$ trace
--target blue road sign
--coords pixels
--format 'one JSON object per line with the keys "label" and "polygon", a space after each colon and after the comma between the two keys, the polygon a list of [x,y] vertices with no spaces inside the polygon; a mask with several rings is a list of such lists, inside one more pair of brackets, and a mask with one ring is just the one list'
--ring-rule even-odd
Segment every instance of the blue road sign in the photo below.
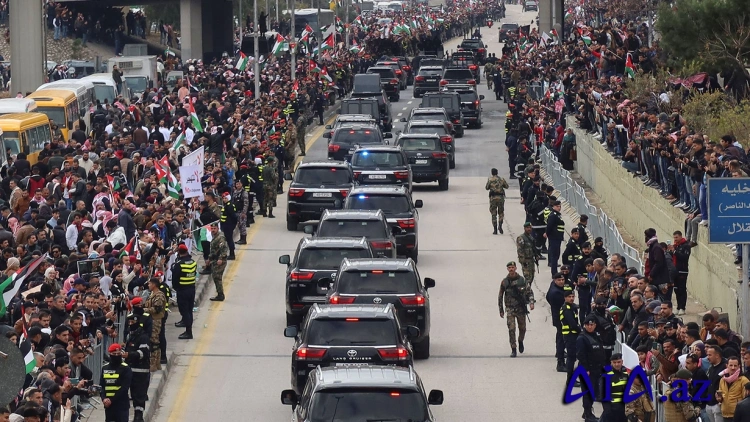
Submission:
{"label": "blue road sign", "polygon": [[731,243],[735,244],[750,243],[750,178],[708,178],[707,194],[709,225],[709,243]]}

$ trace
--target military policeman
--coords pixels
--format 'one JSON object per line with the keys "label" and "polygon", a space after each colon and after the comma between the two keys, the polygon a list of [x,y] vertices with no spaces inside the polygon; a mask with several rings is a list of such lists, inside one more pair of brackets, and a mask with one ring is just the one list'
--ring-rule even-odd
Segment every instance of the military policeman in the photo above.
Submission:
{"label": "military policeman", "polygon": [[565,297],[568,291],[573,291],[572,287],[565,283],[565,277],[561,272],[554,276],[546,295],[546,299],[551,309],[552,321],[553,325],[556,329],[556,339],[555,337],[556,351],[555,356],[557,360],[556,372],[566,372],[565,361],[565,344],[562,333],[561,326],[562,328],[561,320],[558,316],[562,308],[565,304]]}
{"label": "military policeman", "polygon": [[262,171],[263,189],[264,194],[263,207],[264,205],[263,216],[270,218],[276,218],[273,214],[273,209],[276,205],[276,201],[278,180],[278,173],[275,168],[276,164],[275,157],[269,156]]}
{"label": "military policeman", "polygon": [[537,261],[537,253],[534,240],[532,237],[532,225],[529,221],[524,224],[524,233],[519,236],[516,241],[517,249],[518,259],[521,264],[524,277],[530,285],[533,283],[535,275],[535,265]]}
{"label": "military policeman", "polygon": [[582,257],[582,251],[578,242],[579,236],[579,229],[574,227],[571,231],[571,236],[562,255],[562,264],[572,266]]}
{"label": "military policeman", "polygon": [[243,245],[247,244],[246,240],[247,236],[247,216],[250,206],[248,193],[245,189],[241,180],[235,180],[235,187],[232,196],[232,204],[234,205],[237,215],[237,223],[239,227],[240,239],[237,244]]}
{"label": "military policeman", "polygon": [[133,422],[144,422],[143,415],[145,408],[145,404],[148,399],[147,393],[150,381],[150,335],[146,333],[142,325],[143,316],[132,313],[127,316],[128,328],[128,332],[122,357],[132,370],[132,379],[130,388],[130,392],[134,408],[134,415]]}
{"label": "military policeman", "polygon": [[601,421],[624,422],[628,421],[625,412],[624,394],[628,379],[628,375],[623,365],[623,357],[621,353],[613,353],[609,361],[611,369],[607,374],[605,381],[610,383],[610,387],[611,401],[602,401],[603,413],[601,417]]}
{"label": "military policeman", "polygon": [[489,191],[490,211],[494,230],[493,234],[498,235],[498,228],[501,235],[503,232],[502,226],[504,215],[505,189],[509,189],[509,185],[503,178],[498,176],[498,171],[495,167],[491,169],[491,174],[486,183],[485,189]]}
{"label": "military policeman", "polygon": [[[193,310],[195,298],[195,282],[196,278],[197,264],[190,255],[186,245],[180,244],[178,247],[178,256],[171,268],[173,285],[177,295],[177,301],[178,307],[181,317],[181,321],[175,323],[175,327],[184,327],[186,331],[177,338],[182,339],[192,339]],[[208,261],[205,266],[208,268]]]}
{"label": "military policeman", "polygon": [[161,349],[160,340],[164,326],[163,320],[166,318],[166,310],[168,303],[166,296],[160,288],[162,284],[160,278],[156,277],[151,277],[148,282],[148,289],[150,293],[144,305],[144,312],[150,314],[153,321],[153,327],[150,339],[151,348],[150,355],[150,368],[152,372],[161,369]]}
{"label": "military policeman", "polygon": [[518,351],[524,353],[524,346],[523,341],[525,337],[526,329],[526,318],[528,314],[527,306],[533,311],[535,302],[532,288],[521,275],[517,273],[516,263],[512,261],[507,263],[508,275],[502,280],[499,292],[498,300],[499,312],[501,318],[505,318],[505,308],[508,312],[507,324],[509,331],[509,338],[512,351],[511,357],[517,357],[516,340],[516,327],[518,327]]}
{"label": "military policeman", "polygon": [[[560,309],[558,314],[558,318],[560,327],[560,332],[564,343],[565,353],[565,372],[567,372],[567,384],[569,384],[573,375],[576,358],[576,343],[578,336],[581,331],[577,316],[578,312],[578,307],[575,303],[575,292],[571,289],[564,289],[564,303]],[[558,355],[558,365],[560,362],[560,358]]]}
{"label": "military policeman", "polygon": [[110,359],[108,364],[104,365],[102,368],[99,385],[102,387],[100,394],[105,410],[105,418],[106,422],[128,422],[129,416],[130,401],[128,394],[131,386],[133,374],[131,368],[127,364],[123,362],[121,345],[116,343],[109,346],[108,351]]}
{"label": "military policeman", "polygon": [[237,208],[231,200],[231,196],[229,192],[224,192],[224,200],[221,213],[220,222],[220,227],[225,239],[229,251],[228,260],[235,260],[235,247],[233,239],[233,234],[237,224]]}
{"label": "military policeman", "polygon": [[[576,341],[576,351],[575,355],[578,360],[578,365],[587,371],[589,375],[588,378],[591,382],[591,387],[594,392],[586,391],[588,386],[582,385],[580,390],[583,395],[583,406],[584,412],[583,417],[586,422],[594,422],[599,420],[593,413],[593,401],[600,398],[600,382],[602,375],[602,370],[605,363],[605,355],[603,346],[596,331],[596,319],[593,315],[589,315],[584,322],[584,330],[578,337]],[[594,399],[592,399],[591,394],[593,392]]]}
{"label": "military policeman", "polygon": [[209,261],[206,265],[211,264],[211,276],[215,285],[217,295],[209,299],[212,301],[224,301],[225,297],[223,287],[223,274],[227,264],[227,258],[229,254],[229,250],[224,235],[219,229],[217,225],[211,225],[211,233],[213,237],[211,244],[211,251],[209,257]]}

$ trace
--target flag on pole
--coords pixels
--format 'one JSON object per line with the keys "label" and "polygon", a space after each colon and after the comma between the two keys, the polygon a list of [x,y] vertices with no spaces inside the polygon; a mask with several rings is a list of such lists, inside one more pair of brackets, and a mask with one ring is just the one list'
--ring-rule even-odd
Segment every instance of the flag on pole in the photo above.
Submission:
{"label": "flag on pole", "polygon": [[274,45],[272,50],[272,54],[276,56],[280,55],[284,51],[288,50],[288,44],[285,39],[286,38],[282,37],[279,33],[276,36],[276,41]]}
{"label": "flag on pole", "polygon": [[176,55],[173,51],[171,51],[170,47],[167,47],[165,51],[164,50],[165,56],[166,57],[173,56],[177,56]]}
{"label": "flag on pole", "polygon": [[320,67],[317,64],[314,59],[310,59],[309,64],[309,71],[315,73],[320,73],[321,71]]}
{"label": "flag on pole", "polygon": [[119,178],[116,178],[109,174],[106,175],[106,176],[109,187],[111,192],[119,191],[121,187],[119,183]]}
{"label": "flag on pole", "polygon": [[632,79],[636,78],[635,77],[635,69],[632,60],[631,54],[629,53],[628,52],[626,59],[625,70],[625,74],[629,76]]}
{"label": "flag on pole", "polygon": [[590,36],[587,34],[588,35],[584,35],[581,37],[586,46],[590,46],[592,44],[592,40]]}
{"label": "flag on pole", "polygon": [[565,14],[564,16],[564,20],[567,20],[573,16],[573,11],[572,9],[568,9]]}
{"label": "flag on pole", "polygon": [[129,256],[131,260],[140,261],[142,257],[141,254],[139,240],[137,236],[134,236],[123,249],[118,257],[121,258],[124,256]]}
{"label": "flag on pole", "polygon": [[246,68],[249,61],[249,58],[242,52],[240,52],[240,57],[235,67],[241,72],[245,71]]}
{"label": "flag on pole", "polygon": [[192,102],[188,102],[188,109],[193,125],[198,132],[202,132],[203,130],[202,126],[199,119]]}
{"label": "flag on pole", "polygon": [[545,32],[543,32],[541,37],[546,46],[552,43],[553,42],[553,38]]}
{"label": "flag on pole", "polygon": [[0,285],[0,317],[4,316],[7,310],[7,306],[17,294],[28,276],[32,275],[39,265],[48,257],[46,253],[18,270],[6,278]]}
{"label": "flag on pole", "polygon": [[326,37],[324,37],[324,41],[323,42],[320,46],[320,50],[326,50],[333,49],[335,46],[335,34],[333,33],[329,33],[331,34]]}
{"label": "flag on pole", "polygon": [[175,151],[179,150],[179,148],[185,144],[186,138],[186,126],[183,125],[182,130],[180,134],[177,138],[173,145],[170,148],[171,151]]}
{"label": "flag on pole", "polygon": [[157,177],[161,183],[165,183],[167,187],[167,193],[171,198],[179,199],[181,187],[175,175],[171,172],[168,158],[166,155],[160,160],[155,162],[155,168],[157,173]]}
{"label": "flag on pole", "polygon": [[174,116],[175,110],[175,108],[168,99],[165,99],[165,103],[164,105],[166,109],[170,114],[170,115]]}
{"label": "flag on pole", "polygon": [[198,251],[203,252],[202,242],[209,242],[213,239],[210,231],[210,224],[217,223],[218,221],[201,226],[198,227],[197,220],[193,220],[193,222],[191,223],[194,242]]}
{"label": "flag on pole", "polygon": [[33,353],[32,346],[28,339],[24,335],[21,342],[19,347],[22,354],[24,358],[25,370],[25,374],[29,374],[35,369],[36,365],[36,360]]}
{"label": "flag on pole", "polygon": [[333,80],[329,75],[326,67],[323,67],[320,73],[321,78],[325,78],[329,83],[332,82],[333,82]]}
{"label": "flag on pole", "polygon": [[308,25],[306,25],[306,26],[302,32],[300,37],[301,39],[306,37],[306,36],[308,37],[314,33],[314,30]]}
{"label": "flag on pole", "polygon": [[351,53],[358,54],[361,50],[359,46],[356,41],[357,40],[352,39],[352,45],[351,45],[349,50]]}

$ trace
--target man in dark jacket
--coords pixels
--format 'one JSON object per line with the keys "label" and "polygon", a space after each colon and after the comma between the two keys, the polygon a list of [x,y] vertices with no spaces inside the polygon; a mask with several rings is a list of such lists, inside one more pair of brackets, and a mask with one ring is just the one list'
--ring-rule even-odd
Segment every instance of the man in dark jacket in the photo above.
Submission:
{"label": "man in dark jacket", "polygon": [[665,261],[666,257],[664,251],[660,245],[657,236],[656,229],[650,228],[644,231],[646,243],[648,247],[648,257],[646,273],[647,278],[650,284],[657,285],[670,283],[668,268]]}
{"label": "man in dark jacket", "polygon": [[584,416],[585,422],[593,422],[599,420],[593,413],[593,401],[600,398],[600,383],[602,376],[602,372],[605,362],[605,352],[597,331],[596,317],[589,314],[584,323],[584,330],[578,337],[576,343],[576,357],[578,360],[579,367],[583,367],[589,374],[590,385],[581,385],[581,392],[584,393],[583,400]]}
{"label": "man in dark jacket", "polygon": [[564,275],[560,273],[555,275],[546,295],[546,299],[549,304],[551,309],[552,321],[553,325],[557,330],[555,342],[556,346],[557,372],[566,372],[564,357],[565,357],[565,345],[562,334],[560,318],[557,318],[563,305],[565,304],[565,295],[566,291],[572,291],[572,287],[566,284]]}
{"label": "man in dark jacket", "polygon": [[677,303],[677,310],[676,315],[684,315],[687,301],[687,290],[686,286],[688,275],[688,268],[692,245],[685,239],[680,231],[673,232],[673,243],[671,247],[674,252],[674,263],[677,271],[677,275],[674,282],[674,291]]}
{"label": "man in dark jacket", "polygon": [[735,410],[733,421],[736,422],[750,422],[750,383],[746,383],[744,387],[744,399],[737,404]]}

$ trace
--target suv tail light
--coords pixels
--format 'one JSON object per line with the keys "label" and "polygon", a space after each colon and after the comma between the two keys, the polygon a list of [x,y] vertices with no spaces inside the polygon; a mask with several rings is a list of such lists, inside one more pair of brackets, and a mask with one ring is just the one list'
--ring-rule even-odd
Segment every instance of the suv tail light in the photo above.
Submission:
{"label": "suv tail light", "polygon": [[405,229],[409,228],[411,229],[415,228],[415,219],[411,218],[409,219],[405,219],[397,220],[397,222],[400,228]]}
{"label": "suv tail light", "polygon": [[407,65],[408,66],[403,66],[403,69],[407,71],[411,70],[411,67]]}
{"label": "suv tail light", "polygon": [[402,346],[396,348],[378,349],[378,353],[383,360],[399,360],[397,361],[407,360],[409,357],[409,351]]}
{"label": "suv tail light", "polygon": [[355,299],[356,298],[351,296],[345,297],[340,296],[336,295],[332,295],[327,301],[331,304],[350,304],[354,303]]}
{"label": "suv tail light", "polygon": [[449,135],[444,135],[440,137],[441,141],[441,142],[445,143],[449,143],[452,141],[452,137]]}
{"label": "suv tail light", "polygon": [[470,65],[469,68],[470,70],[475,71],[477,70],[477,66],[475,65]]}
{"label": "suv tail light", "polygon": [[401,297],[399,298],[402,304],[406,306],[424,306],[425,304],[425,297],[421,295],[414,295],[416,296],[411,296]]}
{"label": "suv tail light", "polygon": [[[447,158],[447,153],[443,152],[433,152],[432,155],[433,158],[443,159]],[[444,141],[442,142],[446,142],[448,141]]]}
{"label": "suv tail light", "polygon": [[408,179],[409,175],[408,171],[396,171],[394,174],[397,180],[398,179]]}
{"label": "suv tail light", "polygon": [[422,76],[416,76],[415,81],[420,82],[422,82],[426,79]]}
{"label": "suv tail light", "polygon": [[477,108],[478,106],[479,108],[480,102],[479,100],[475,100],[474,103],[474,104]]}
{"label": "suv tail light", "polygon": [[476,81],[474,80],[469,80],[467,83],[467,84],[472,85],[476,85]]}
{"label": "suv tail light", "polygon": [[477,51],[480,53],[485,53],[486,50],[483,48],[479,48]]}
{"label": "suv tail light", "polygon": [[396,85],[399,83],[398,79],[391,79],[389,84]]}
{"label": "suv tail light", "polygon": [[395,73],[398,75],[401,75],[402,73],[402,71],[397,69],[396,71],[395,69]]}
{"label": "suv tail light", "polygon": [[340,146],[335,144],[329,144],[328,147],[328,152],[334,152],[334,153],[339,151],[340,150]]}
{"label": "suv tail light", "polygon": [[289,198],[290,197],[301,197],[304,195],[305,191],[305,189],[295,188],[290,188],[288,191]]}
{"label": "suv tail light", "polygon": [[372,249],[392,249],[393,247],[392,243],[389,241],[375,241],[371,242]]}
{"label": "suv tail light", "polygon": [[361,172],[353,172],[353,175],[355,179],[357,179],[361,176]]}
{"label": "suv tail light", "polygon": [[313,272],[307,272],[293,271],[290,275],[291,280],[294,281],[311,281],[315,273]]}
{"label": "suv tail light", "polygon": [[347,189],[342,189],[341,188],[340,193],[345,199],[348,195],[349,193],[349,190]]}
{"label": "suv tail light", "polygon": [[327,350],[326,349],[310,348],[302,347],[297,350],[296,355],[297,360],[318,360],[322,358],[326,354]]}
{"label": "suv tail light", "polygon": [[448,80],[442,79],[439,84],[440,86],[444,86],[448,84],[450,82],[446,81]]}
{"label": "suv tail light", "polygon": [[452,122],[455,124],[460,124],[460,119],[456,119]]}

